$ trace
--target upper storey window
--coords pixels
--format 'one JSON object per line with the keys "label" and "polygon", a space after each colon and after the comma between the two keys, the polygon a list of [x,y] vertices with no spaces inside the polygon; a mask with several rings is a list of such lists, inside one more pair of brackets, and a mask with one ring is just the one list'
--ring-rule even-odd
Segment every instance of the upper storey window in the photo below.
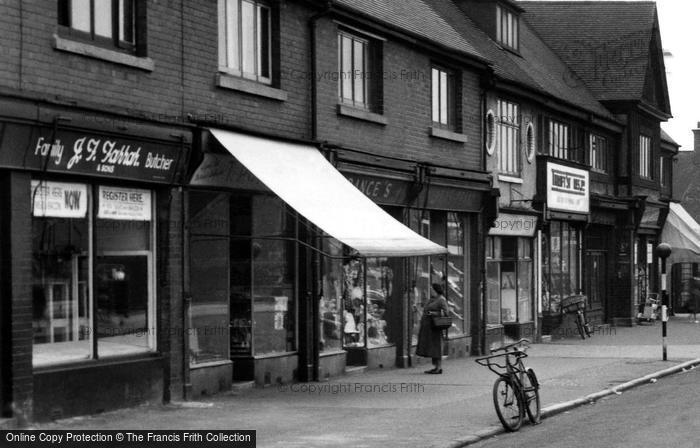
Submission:
{"label": "upper storey window", "polygon": [[146,17],[141,9],[145,7],[145,2],[138,2],[134,0],[58,0],[58,24],[66,27],[72,36],[91,41],[96,44],[118,48],[128,52],[136,52],[139,38],[139,27],[144,25],[142,17]]}
{"label": "upper storey window", "polygon": [[220,70],[265,84],[272,84],[271,67],[272,63],[271,42],[271,8],[263,2],[250,0],[219,0],[219,62]]}
{"label": "upper storey window", "polygon": [[517,15],[511,11],[501,6],[496,6],[496,20],[497,38],[498,42],[504,46],[517,51],[519,48],[519,19]]}

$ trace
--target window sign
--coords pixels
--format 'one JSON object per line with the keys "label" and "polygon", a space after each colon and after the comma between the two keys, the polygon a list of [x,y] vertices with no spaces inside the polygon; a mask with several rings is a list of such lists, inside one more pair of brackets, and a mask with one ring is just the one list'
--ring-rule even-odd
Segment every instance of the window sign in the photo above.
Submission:
{"label": "window sign", "polygon": [[79,218],[85,218],[87,211],[87,186],[84,184],[64,183],[58,182],[48,182],[33,180],[31,183],[31,198],[33,206],[33,216],[38,217]]}
{"label": "window sign", "polygon": [[582,213],[589,213],[589,173],[588,171],[548,162],[547,165],[547,204],[550,209]]}
{"label": "window sign", "polygon": [[148,190],[99,186],[99,201],[98,218],[103,219],[125,220],[138,221],[151,221],[151,196]]}

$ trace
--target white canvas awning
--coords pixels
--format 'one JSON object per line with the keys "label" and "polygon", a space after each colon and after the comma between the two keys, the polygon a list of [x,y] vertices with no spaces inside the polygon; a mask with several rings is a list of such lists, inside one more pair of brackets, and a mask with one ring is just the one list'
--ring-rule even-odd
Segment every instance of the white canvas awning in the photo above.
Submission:
{"label": "white canvas awning", "polygon": [[304,217],[328,234],[367,257],[392,257],[415,256],[446,253],[447,249],[419,235],[388,214],[356,188],[324,158],[316,148],[306,145],[271,140],[223,130],[211,129],[212,135],[243,165],[267,187]]}
{"label": "white canvas awning", "polygon": [[676,203],[670,203],[670,209],[661,236],[661,241],[670,245],[672,249],[671,254],[668,259],[669,264],[689,262],[696,263],[700,263],[700,226],[680,204]]}

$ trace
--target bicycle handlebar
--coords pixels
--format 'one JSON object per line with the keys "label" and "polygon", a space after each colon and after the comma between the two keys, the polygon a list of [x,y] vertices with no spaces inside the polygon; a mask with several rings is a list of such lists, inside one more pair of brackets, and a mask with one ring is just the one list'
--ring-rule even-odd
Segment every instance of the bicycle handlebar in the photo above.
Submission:
{"label": "bicycle handlebar", "polygon": [[[522,344],[526,344],[527,345],[532,344],[530,340],[525,338],[521,338],[521,339],[517,341],[510,344],[499,347],[495,349],[491,349],[490,352],[493,354],[499,351],[502,351],[506,352],[513,348]],[[517,349],[519,350],[517,351],[523,351],[521,350]]]}

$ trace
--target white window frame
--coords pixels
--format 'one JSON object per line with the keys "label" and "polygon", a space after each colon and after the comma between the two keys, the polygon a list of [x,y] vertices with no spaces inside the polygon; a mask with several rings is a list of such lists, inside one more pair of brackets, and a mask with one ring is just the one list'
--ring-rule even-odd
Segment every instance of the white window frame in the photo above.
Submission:
{"label": "white window frame", "polygon": [[431,68],[431,110],[432,122],[438,126],[453,130],[455,129],[455,123],[456,99],[454,90],[454,73],[444,68],[434,64]]}
{"label": "white window frame", "polygon": [[651,137],[640,133],[639,140],[638,162],[639,166],[638,172],[641,179],[653,180],[653,171],[651,167],[652,163],[652,141]]}
{"label": "white window frame", "polygon": [[[37,352],[35,347],[33,354],[33,367],[42,367],[91,360],[124,356],[130,356],[141,353],[149,353],[157,351],[157,337],[158,329],[156,316],[157,310],[157,282],[155,269],[157,232],[156,227],[156,190],[148,189],[151,195],[151,214],[149,238],[149,248],[144,250],[106,251],[97,253],[94,243],[95,239],[96,214],[95,209],[98,199],[97,195],[93,193],[93,188],[97,188],[98,184],[87,183],[87,208],[86,217],[88,228],[88,249],[87,260],[88,266],[87,281],[87,296],[90,326],[89,334],[87,339],[88,349],[85,356],[38,362],[36,358]],[[95,276],[94,267],[95,259],[99,256],[147,256],[148,279],[147,290],[148,297],[147,314],[147,347],[126,352],[100,354],[100,339],[96,336],[98,329],[94,326],[96,309],[96,301],[94,288]],[[76,290],[77,286],[74,277],[72,288]],[[33,218],[45,219],[41,215]]]}
{"label": "white window frame", "polygon": [[[338,94],[341,103],[367,110],[371,110],[370,85],[371,79],[368,75],[370,68],[370,51],[371,41],[367,38],[342,30],[338,30]],[[346,52],[346,43],[352,44],[349,50],[349,56]],[[357,51],[361,47],[362,53],[358,58]],[[346,62],[350,62],[350,67],[346,66]],[[346,60],[346,56],[350,57],[349,61]]]}
{"label": "white window frame", "polygon": [[666,166],[670,160],[663,156],[659,156],[659,181],[661,187],[667,187],[669,182],[669,178]]}
{"label": "white window frame", "polygon": [[549,121],[549,127],[548,154],[553,157],[565,160],[569,160],[570,142],[571,130],[570,125],[551,119]]}
{"label": "white window frame", "polygon": [[[272,84],[272,8],[265,3],[257,0],[218,0],[219,71],[233,75],[253,80],[260,83],[267,84]],[[252,37],[253,55],[253,71],[244,69],[245,61],[244,48],[244,31],[242,11],[245,4],[253,7]],[[263,36],[263,24],[261,16],[261,10],[267,10],[267,35]],[[266,54],[262,54],[261,45],[266,40],[267,50]],[[267,73],[263,73],[263,62],[267,62]]]}
{"label": "white window frame", "polygon": [[514,50],[519,50],[519,18],[515,13],[510,10],[497,5],[496,8],[496,25],[497,31],[496,35],[498,42],[505,46]]}
{"label": "white window frame", "polygon": [[[137,31],[137,12],[139,0],[65,0],[61,7],[65,9],[67,23],[59,23],[82,36],[91,40],[105,44],[111,42],[116,46],[125,48],[131,51],[135,50]],[[125,16],[125,7],[127,3],[131,3],[131,12],[128,23],[131,28],[131,37],[128,41],[124,33],[127,23]],[[108,32],[100,31],[102,24]],[[114,12],[118,15],[116,19],[116,30],[115,26]]]}
{"label": "white window frame", "polygon": [[589,141],[589,155],[591,170],[602,173],[607,173],[608,142],[606,138],[595,134],[590,134]]}
{"label": "white window frame", "polygon": [[499,172],[503,174],[519,176],[521,167],[520,162],[520,112],[518,104],[502,99],[498,99],[497,110],[498,117],[497,122],[498,136],[497,140],[498,154]]}

